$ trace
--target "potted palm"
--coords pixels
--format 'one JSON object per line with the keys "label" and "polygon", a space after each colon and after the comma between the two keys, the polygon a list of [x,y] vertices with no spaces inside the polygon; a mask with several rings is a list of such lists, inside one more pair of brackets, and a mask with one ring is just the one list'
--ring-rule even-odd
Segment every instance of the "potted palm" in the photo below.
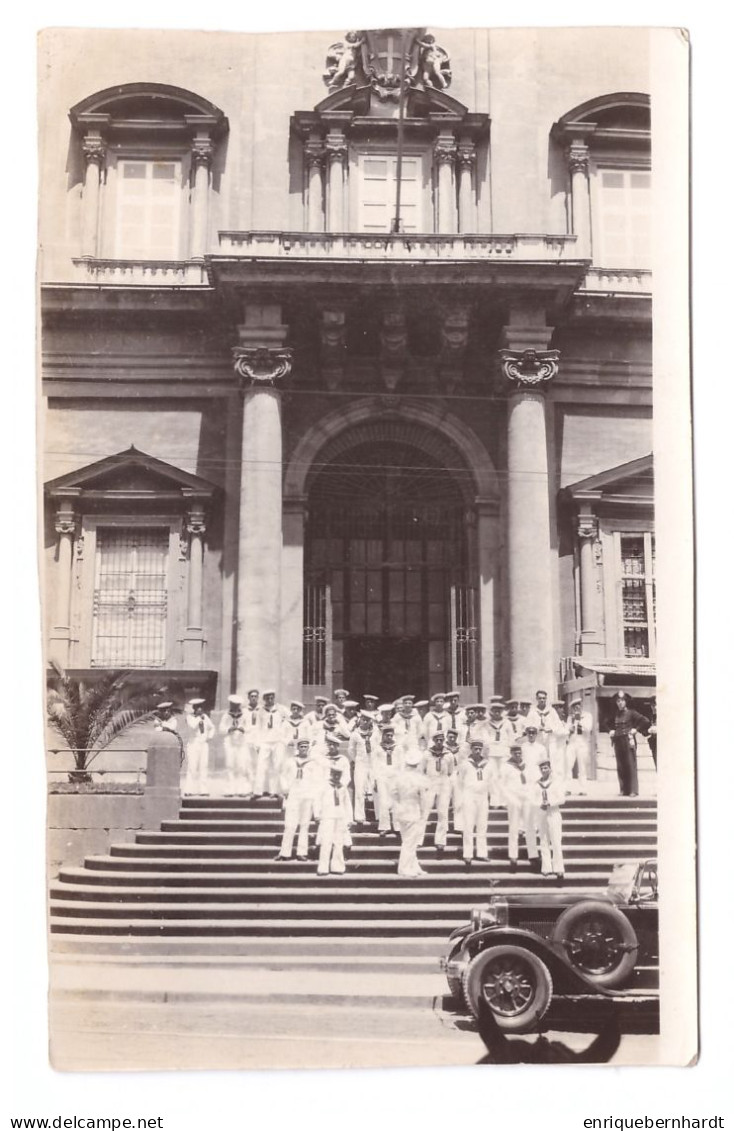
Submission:
{"label": "potted palm", "polygon": [[88,769],[98,755],[117,737],[134,725],[153,717],[153,708],[164,689],[146,690],[136,689],[131,681],[132,673],[124,670],[111,670],[89,685],[75,677],[69,676],[57,662],[51,661],[52,674],[47,697],[47,717],[49,725],[59,734],[73,755],[75,768],[69,772],[69,782],[77,784],[90,783],[92,779]]}

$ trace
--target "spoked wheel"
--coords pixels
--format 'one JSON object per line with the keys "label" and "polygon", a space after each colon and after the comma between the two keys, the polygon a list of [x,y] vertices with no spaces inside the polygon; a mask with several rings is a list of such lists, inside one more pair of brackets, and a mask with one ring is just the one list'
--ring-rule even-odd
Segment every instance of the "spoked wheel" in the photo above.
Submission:
{"label": "spoked wheel", "polygon": [[552,940],[565,948],[571,962],[576,968],[599,986],[614,987],[626,981],[635,967],[639,948],[637,936],[630,922],[618,909],[601,902],[588,901],[569,908],[558,919],[553,932]]}
{"label": "spoked wheel", "polygon": [[491,1009],[500,1028],[506,1031],[523,1032],[531,1030],[545,1014],[550,1004],[553,990],[550,972],[543,962],[533,953],[517,946],[501,945],[480,952],[472,961],[464,974],[463,987],[467,1004],[474,1016],[478,1016],[479,1001],[483,999]]}

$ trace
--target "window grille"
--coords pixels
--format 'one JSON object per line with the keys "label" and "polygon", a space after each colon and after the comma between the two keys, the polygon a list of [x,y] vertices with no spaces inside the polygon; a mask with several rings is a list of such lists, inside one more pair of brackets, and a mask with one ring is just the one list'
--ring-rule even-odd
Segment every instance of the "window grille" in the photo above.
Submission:
{"label": "window grille", "polygon": [[476,593],[474,587],[464,584],[459,584],[452,587],[452,627],[454,659],[454,681],[456,686],[462,687],[477,686],[477,656]]}
{"label": "window grille", "polygon": [[321,686],[326,684],[328,587],[324,582],[306,583],[304,590],[303,664],[303,683],[310,686]]}
{"label": "window grille", "polygon": [[655,604],[654,559],[654,537],[650,534],[620,535],[621,577],[621,606],[624,652],[626,657],[650,657],[653,653]]}
{"label": "window grille", "polygon": [[168,601],[167,585],[169,542],[169,530],[165,528],[97,528],[93,617],[92,665],[99,667],[147,668],[165,666]]}

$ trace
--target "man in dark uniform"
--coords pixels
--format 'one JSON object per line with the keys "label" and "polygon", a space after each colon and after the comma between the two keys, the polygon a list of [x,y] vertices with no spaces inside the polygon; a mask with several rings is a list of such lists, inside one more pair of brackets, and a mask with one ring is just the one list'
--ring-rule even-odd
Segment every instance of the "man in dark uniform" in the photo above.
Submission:
{"label": "man in dark uniform", "polygon": [[639,791],[637,770],[636,735],[639,730],[646,734],[651,724],[649,719],[628,707],[628,696],[623,692],[618,692],[615,697],[616,711],[613,726],[609,733],[611,738],[615,756],[621,796],[637,797]]}

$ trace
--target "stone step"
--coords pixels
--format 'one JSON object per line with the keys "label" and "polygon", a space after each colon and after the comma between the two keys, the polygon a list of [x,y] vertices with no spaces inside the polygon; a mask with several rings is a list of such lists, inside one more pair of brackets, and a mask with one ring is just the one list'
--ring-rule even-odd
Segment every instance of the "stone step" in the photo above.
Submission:
{"label": "stone step", "polygon": [[309,964],[313,962],[321,966],[332,962],[369,964],[381,968],[382,963],[393,961],[415,961],[428,962],[434,970],[445,947],[445,936],[425,933],[417,937],[364,938],[360,936],[299,938],[286,936],[260,935],[231,940],[196,936],[171,940],[156,935],[141,939],[122,938],[96,940],[71,931],[51,937],[51,947],[56,953],[68,955],[71,962],[84,953],[105,956],[111,964],[124,961],[159,961],[167,964],[172,957],[180,956],[187,964],[193,961],[206,965],[212,962],[237,963],[242,961]]}
{"label": "stone step", "polygon": [[[202,797],[183,797],[181,803],[182,809],[208,808],[219,809],[238,808],[259,811],[278,808],[280,803],[278,798],[257,798],[200,796]],[[658,801],[652,797],[623,798],[619,796],[609,797],[587,797],[571,796],[566,799],[565,808],[597,808],[601,810],[618,809],[655,809]]]}
{"label": "stone step", "polygon": [[[161,823],[161,832],[223,832],[228,833],[245,831],[249,834],[266,835],[282,835],[284,821],[282,816],[277,819],[267,820],[227,819],[205,820],[198,817],[165,821]],[[564,837],[578,833],[606,833],[610,828],[619,833],[641,831],[655,834],[657,827],[657,819],[644,817],[636,820],[626,819],[606,823],[582,818],[564,819]],[[352,836],[356,838],[376,837],[378,833],[376,826],[369,824],[352,826]],[[490,818],[489,829],[491,833],[507,833],[508,825],[506,816],[497,815]],[[432,816],[425,826],[430,836],[436,828],[437,821]],[[459,835],[457,830],[451,829],[452,834]],[[310,827],[316,828],[315,820]]]}
{"label": "stone step", "polygon": [[[276,863],[272,858],[256,861],[234,852],[224,856],[214,856],[200,851],[192,856],[184,856],[175,851],[165,856],[145,856],[141,853],[113,854],[88,858],[85,863],[85,869],[105,872],[139,870],[146,872],[176,873],[184,871],[207,873],[220,871],[240,875],[250,875],[253,879],[264,876],[279,880],[282,876],[302,874],[315,866],[314,859],[302,863],[294,859]],[[614,864],[654,855],[649,849],[640,847],[639,851],[622,852],[608,849],[592,854],[579,852],[577,857],[567,852],[566,871],[578,871],[586,868],[606,882]],[[470,870],[465,867],[459,855],[429,856],[424,851],[420,857],[423,866],[427,866],[432,873],[448,877],[465,877],[475,870],[509,872],[509,862],[503,857],[493,858],[486,862],[474,860]],[[395,872],[397,857],[396,852],[391,856],[362,860],[358,866],[348,857],[347,870],[358,872],[366,880],[373,876],[381,877]],[[527,861],[521,858],[520,868],[527,867]]]}
{"label": "stone step", "polygon": [[[232,888],[185,885],[174,887],[95,885],[55,883],[51,887],[52,912],[57,901],[73,903],[78,901],[113,902],[117,906],[127,903],[207,903],[269,905],[289,901],[300,906],[305,902],[318,901],[324,898],[324,882],[312,874],[295,885],[263,888],[238,885]],[[430,877],[420,878],[409,885],[401,877],[395,876],[396,883],[370,884],[354,884],[355,877],[347,874],[339,882],[339,910],[343,900],[358,902],[361,906],[370,903],[403,903],[409,905],[430,901],[441,906],[460,902],[467,912],[471,905],[486,903],[495,890],[487,884],[435,886]],[[537,884],[515,882],[512,887],[512,895],[536,892],[539,886],[550,887],[548,879],[539,876]],[[590,890],[589,894],[592,899],[599,891]]]}
{"label": "stone step", "polygon": [[[136,845],[176,846],[187,845],[216,846],[241,845],[253,852],[268,852],[270,847],[280,843],[282,832],[263,833],[243,831],[225,832],[164,831],[160,832],[140,832],[136,834]],[[564,849],[567,844],[597,845],[613,843],[640,843],[655,844],[656,834],[642,831],[620,832],[613,828],[608,830],[592,833],[564,831],[563,839]],[[352,833],[353,846],[355,850],[371,850],[388,849],[398,843],[398,837],[390,834],[382,838],[376,835],[368,836],[358,833]],[[488,844],[507,844],[507,833],[491,827],[487,835]],[[461,845],[461,833],[448,833],[447,844]]]}
{"label": "stone step", "polygon": [[[69,890],[79,887],[139,888],[164,887],[171,890],[189,891],[193,888],[208,889],[220,887],[259,892],[263,897],[276,890],[290,890],[299,891],[310,882],[308,869],[304,866],[282,873],[278,870],[268,874],[247,872],[145,871],[119,871],[79,867],[61,869],[58,882],[53,885]],[[453,891],[460,882],[462,894],[474,892],[487,896],[492,892],[491,881],[493,877],[486,877],[462,866],[461,872],[439,873],[429,863],[431,887],[438,892]],[[395,873],[355,874],[348,867],[347,876],[359,881],[359,891],[409,891],[425,889],[426,880],[401,877]],[[530,884],[543,879],[536,873],[531,873],[523,862],[517,872],[510,872],[508,863],[497,862],[496,871],[508,884],[514,880],[515,884]],[[609,872],[609,868],[599,870],[605,883]],[[573,874],[575,880],[583,865],[578,865]],[[588,874],[596,876],[597,872],[587,867]],[[310,861],[312,874],[315,861]]]}

